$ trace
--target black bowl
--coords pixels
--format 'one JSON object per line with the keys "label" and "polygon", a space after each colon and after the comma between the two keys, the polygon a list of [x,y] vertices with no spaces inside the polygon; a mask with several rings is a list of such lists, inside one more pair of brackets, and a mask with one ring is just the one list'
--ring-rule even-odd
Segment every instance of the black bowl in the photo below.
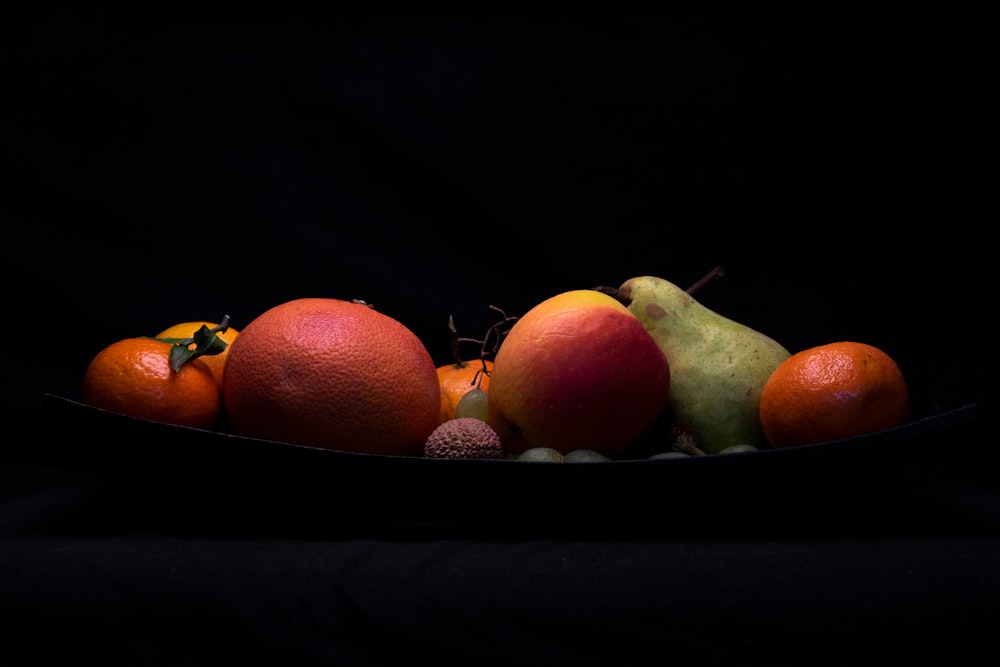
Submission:
{"label": "black bowl", "polygon": [[199,529],[307,533],[389,527],[417,537],[441,532],[496,536],[641,533],[664,536],[725,530],[756,533],[778,527],[799,532],[835,524],[855,531],[882,526],[914,511],[912,490],[907,488],[906,469],[923,458],[942,455],[963,440],[976,412],[975,403],[875,433],[841,440],[780,449],[669,459],[641,459],[578,463],[542,463],[511,460],[434,459],[363,454],[308,447],[153,422],[119,415],[48,393],[44,405],[48,436],[32,443],[22,456],[46,466],[95,472],[108,476],[131,495],[136,518],[161,513],[174,518],[174,525],[186,531]]}

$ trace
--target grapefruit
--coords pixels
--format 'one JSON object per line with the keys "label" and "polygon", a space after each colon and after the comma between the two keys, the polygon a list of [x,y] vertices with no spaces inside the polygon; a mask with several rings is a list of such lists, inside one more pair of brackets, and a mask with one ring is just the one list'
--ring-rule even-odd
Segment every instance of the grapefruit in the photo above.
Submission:
{"label": "grapefruit", "polygon": [[382,455],[422,455],[423,444],[439,422],[440,390],[435,364],[421,340],[401,322],[361,302],[327,298],[300,298],[274,306],[248,323],[230,345],[222,385],[224,405],[232,430],[239,435],[327,449]]}

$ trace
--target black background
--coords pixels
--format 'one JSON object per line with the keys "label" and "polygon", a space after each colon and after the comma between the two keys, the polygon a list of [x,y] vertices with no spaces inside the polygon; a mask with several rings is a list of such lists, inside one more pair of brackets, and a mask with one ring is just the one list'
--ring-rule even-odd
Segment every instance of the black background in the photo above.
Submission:
{"label": "black background", "polygon": [[[998,22],[993,14],[858,12],[716,15],[623,11],[150,11],[66,8],[17,16],[4,24],[0,116],[4,382],[3,407],[10,426],[2,553],[21,582],[4,604],[13,617],[14,652],[209,664],[233,654],[331,659],[336,664],[377,664],[417,656],[469,664],[539,663],[556,659],[605,664],[602,654],[695,664],[733,658],[788,664],[912,664],[968,663],[984,645],[974,630],[995,620],[997,515],[994,438],[986,436],[985,387],[993,372],[989,227],[997,219]],[[448,316],[463,335],[478,337],[497,319],[491,305],[517,316],[549,295],[651,273],[686,287],[719,264],[727,276],[700,293],[704,305],[771,335],[793,351],[836,340],[868,341],[893,355],[910,381],[914,419],[977,402],[979,428],[960,450],[917,472],[915,495],[933,498],[943,518],[921,532],[917,509],[903,538],[889,526],[862,540],[810,525],[811,540],[714,534],[702,539],[527,541],[353,539],[291,540],[270,536],[179,536],[143,515],[116,484],[20,459],[37,439],[75,437],[83,448],[102,442],[102,432],[66,434],[44,411],[44,392],[75,398],[86,363],[101,347],[122,337],[151,334],[175,322],[229,316],[237,329],[274,304],[304,295],[363,299],[412,328],[440,364],[448,361]],[[97,497],[112,526],[72,522]],[[112,640],[103,623],[124,624]]]}

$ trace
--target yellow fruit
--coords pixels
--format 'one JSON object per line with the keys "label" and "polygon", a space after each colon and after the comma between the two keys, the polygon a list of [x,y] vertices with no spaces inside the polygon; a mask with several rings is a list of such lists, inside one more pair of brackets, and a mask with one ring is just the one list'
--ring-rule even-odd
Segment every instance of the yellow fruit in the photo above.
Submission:
{"label": "yellow fruit", "polygon": [[[217,334],[227,345],[226,349],[215,355],[203,355],[199,357],[211,370],[217,381],[221,387],[225,363],[228,357],[229,347],[238,335],[238,330],[229,326],[224,332],[217,332]],[[175,324],[163,330],[154,337],[159,338],[173,338],[182,339],[191,338],[203,326],[213,329],[220,325],[207,321],[192,321]],[[188,347],[193,350],[196,344],[192,343]]]}
{"label": "yellow fruit", "polygon": [[[438,420],[439,424],[455,417],[455,410],[460,400],[471,390],[478,387],[484,391],[488,390],[490,379],[488,374],[482,372],[484,361],[477,359],[472,361],[464,361],[438,366],[436,370],[441,390],[440,409]],[[492,371],[493,361],[485,360],[486,371]]]}

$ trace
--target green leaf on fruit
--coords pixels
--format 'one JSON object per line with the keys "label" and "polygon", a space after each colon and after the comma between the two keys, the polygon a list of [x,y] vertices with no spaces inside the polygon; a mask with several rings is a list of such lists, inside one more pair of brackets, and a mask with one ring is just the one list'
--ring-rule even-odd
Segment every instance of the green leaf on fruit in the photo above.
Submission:
{"label": "green leaf on fruit", "polygon": [[[154,338],[158,340],[173,345],[169,355],[171,367],[177,373],[183,364],[193,359],[203,356],[213,356],[222,353],[229,345],[217,334],[228,330],[229,317],[227,314],[219,326],[212,328],[203,325],[189,338]],[[194,348],[189,347],[193,342]]]}

